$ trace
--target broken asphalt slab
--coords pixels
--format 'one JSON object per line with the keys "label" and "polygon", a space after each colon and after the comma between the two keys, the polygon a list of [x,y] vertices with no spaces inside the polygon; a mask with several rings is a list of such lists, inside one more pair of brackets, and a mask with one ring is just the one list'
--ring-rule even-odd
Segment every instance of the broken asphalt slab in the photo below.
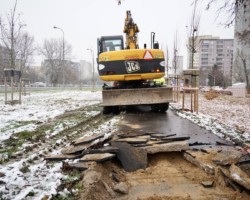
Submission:
{"label": "broken asphalt slab", "polygon": [[119,148],[119,150],[117,154],[116,155],[122,164],[123,167],[125,171],[129,171],[127,172],[134,171],[140,169],[144,169],[146,168],[148,163],[147,156],[147,151],[144,149],[134,147],[131,145],[125,142],[118,142],[115,141],[111,142],[111,145]]}
{"label": "broken asphalt slab", "polygon": [[132,144],[136,144],[147,143],[148,141],[148,139],[146,138],[139,138],[135,137],[133,138],[124,138],[115,140],[115,141],[120,142],[126,142]]}
{"label": "broken asphalt slab", "polygon": [[106,146],[101,148],[95,149],[88,150],[90,151],[87,153],[92,154],[95,153],[93,154],[100,153],[117,153],[119,150],[119,148],[112,146]]}
{"label": "broken asphalt slab", "polygon": [[176,141],[174,142],[158,144],[150,145],[152,146],[140,147],[143,149],[149,154],[153,154],[163,152],[181,152],[181,151],[190,149],[187,141]]}
{"label": "broken asphalt slab", "polygon": [[55,155],[48,155],[44,157],[45,160],[52,161],[59,161],[69,159],[76,159],[82,157],[81,153],[80,155],[67,155],[61,154],[57,154]]}
{"label": "broken asphalt slab", "polygon": [[213,162],[218,165],[229,165],[237,163],[243,155],[242,153],[236,150],[229,149],[231,150],[222,150],[222,151],[217,153],[212,159]]}
{"label": "broken asphalt slab", "polygon": [[231,165],[229,169],[230,173],[230,178],[240,185],[247,189],[248,190],[250,190],[250,177],[243,171],[238,167],[237,166],[233,164],[234,165]]}
{"label": "broken asphalt slab", "polygon": [[94,145],[95,144],[87,143],[89,144],[85,144],[74,146],[70,146],[63,149],[62,152],[64,154],[72,154],[80,152],[86,150]]}
{"label": "broken asphalt slab", "polygon": [[93,141],[104,136],[105,134],[103,133],[99,133],[101,134],[96,134],[89,136],[85,136],[77,139],[73,141],[74,146],[75,145],[78,145],[92,142]]}
{"label": "broken asphalt slab", "polygon": [[92,161],[97,162],[101,162],[109,160],[115,157],[115,154],[107,153],[100,153],[96,154],[89,154],[85,155],[80,159],[78,160],[81,162],[90,162]]}

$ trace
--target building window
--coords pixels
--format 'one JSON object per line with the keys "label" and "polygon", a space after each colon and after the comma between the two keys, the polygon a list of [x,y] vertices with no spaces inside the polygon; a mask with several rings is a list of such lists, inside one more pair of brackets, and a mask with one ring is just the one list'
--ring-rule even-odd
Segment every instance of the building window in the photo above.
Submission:
{"label": "building window", "polygon": [[208,52],[208,49],[202,49],[202,52]]}
{"label": "building window", "polygon": [[204,65],[208,65],[208,62],[203,62],[201,63],[204,67]]}
{"label": "building window", "polygon": [[203,46],[202,44],[202,48],[208,48],[210,46],[208,44],[204,44]]}
{"label": "building window", "polygon": [[209,41],[205,40],[204,41],[203,39],[202,44],[209,44]]}

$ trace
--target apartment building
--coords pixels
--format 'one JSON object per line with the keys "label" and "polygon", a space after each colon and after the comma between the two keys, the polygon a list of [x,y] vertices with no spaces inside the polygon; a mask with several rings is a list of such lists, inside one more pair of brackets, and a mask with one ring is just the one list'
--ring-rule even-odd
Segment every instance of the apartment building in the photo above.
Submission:
{"label": "apartment building", "polygon": [[[231,84],[232,75],[233,53],[233,44],[234,40],[232,39],[220,39],[219,37],[207,36],[198,36],[196,39],[195,47],[194,60],[193,68],[198,69],[200,69],[200,85],[207,85],[208,83],[208,77],[209,73],[213,70],[214,65],[217,65],[218,69],[222,72],[224,79],[227,85]],[[190,67],[191,61],[190,56],[191,58],[191,53],[189,53],[189,65]]]}
{"label": "apartment building", "polygon": [[4,75],[3,72],[4,68],[10,68],[10,55],[8,49],[4,47],[0,46],[0,77],[1,79]]}

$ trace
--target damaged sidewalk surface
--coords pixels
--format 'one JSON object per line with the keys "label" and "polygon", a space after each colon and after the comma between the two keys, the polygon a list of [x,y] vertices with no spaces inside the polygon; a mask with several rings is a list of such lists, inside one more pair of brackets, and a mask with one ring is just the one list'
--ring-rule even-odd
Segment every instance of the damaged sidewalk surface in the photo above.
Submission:
{"label": "damaged sidewalk surface", "polygon": [[[120,133],[115,135],[107,134],[101,134],[90,136],[82,137],[76,140],[74,140],[70,146],[63,149],[62,154],[45,156],[45,159],[49,161],[54,160],[71,160],[80,159],[76,162],[72,162],[68,161],[63,164],[69,168],[83,171],[91,167],[93,162],[100,163],[117,158],[125,171],[130,172],[141,169],[145,170],[148,166],[148,155],[153,154],[169,152],[182,152],[185,159],[189,162],[208,173],[208,174],[216,176],[220,168],[222,168],[228,172],[226,178],[248,190],[249,190],[250,181],[249,174],[243,171],[240,167],[243,154],[240,150],[232,146],[223,145],[202,145],[190,146],[189,141],[189,137],[184,136],[182,137],[177,137],[174,135],[166,135],[157,133],[133,134]],[[200,183],[205,187],[213,187],[213,182],[209,181],[204,181]],[[249,164],[250,162],[245,161],[244,164]]]}

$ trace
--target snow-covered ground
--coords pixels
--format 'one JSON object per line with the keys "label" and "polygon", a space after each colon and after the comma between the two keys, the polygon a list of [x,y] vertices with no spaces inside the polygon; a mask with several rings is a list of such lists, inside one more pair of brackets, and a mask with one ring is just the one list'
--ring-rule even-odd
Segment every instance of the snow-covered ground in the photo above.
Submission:
{"label": "snow-covered ground", "polygon": [[[26,131],[33,131],[47,122],[60,115],[68,111],[95,104],[101,101],[101,92],[93,92],[76,90],[74,91],[46,91],[33,93],[29,96],[23,97],[21,105],[4,105],[4,96],[0,93],[0,151],[4,141],[19,132]],[[19,159],[11,160],[0,165],[0,199],[40,199],[46,196],[50,197],[52,194],[56,194],[56,189],[61,183],[62,179],[68,179],[61,173],[61,163],[47,163],[38,157],[49,152],[46,148],[40,151]],[[191,120],[195,123],[206,128],[216,134],[229,140],[236,137],[242,141],[246,141],[250,140],[250,124],[249,120],[250,114],[250,100],[243,98],[235,98],[231,96],[221,96],[213,100],[206,100],[201,94],[199,104],[199,114],[188,112],[182,112],[180,103],[172,104],[172,109],[180,116]],[[58,124],[51,130],[46,130],[47,139],[69,127],[76,125],[78,121],[69,121],[62,124]],[[118,122],[114,119],[103,124],[93,132],[93,130],[86,134],[93,134],[101,132],[111,133],[114,129],[114,125]],[[97,115],[99,111],[88,111],[87,115],[90,117]],[[31,146],[35,144],[27,142],[21,146],[23,147]],[[56,142],[60,143],[66,138],[62,138]],[[52,150],[52,154],[57,153],[58,150]],[[6,156],[0,152],[0,158]],[[186,107],[189,106],[188,101]]]}
{"label": "snow-covered ground", "polygon": [[[95,104],[100,103],[101,97],[101,92],[93,92],[77,90],[73,91],[47,91],[30,93],[31,95],[22,97],[22,105],[4,105],[4,95],[0,93],[0,150],[4,148],[3,141],[9,138],[13,135],[23,131],[34,131],[40,126],[57,116],[58,116],[68,111]],[[5,163],[0,164],[0,199],[40,199],[47,195],[56,194],[56,189],[61,182],[63,175],[61,172],[61,163],[47,164],[45,161],[37,159],[49,150],[45,149],[41,150],[41,151],[26,157]],[[45,134],[52,135],[54,135],[68,127],[75,125],[77,122],[72,121],[65,124],[59,124],[51,130],[47,130]],[[112,123],[102,124],[102,131],[110,131],[110,127]],[[8,155],[4,153],[0,153],[0,160],[4,160]],[[89,111],[87,114],[91,117],[91,115],[96,115],[96,112]],[[21,147],[23,147],[35,145],[28,142]]]}
{"label": "snow-covered ground", "polygon": [[23,96],[21,105],[17,104],[12,106],[13,105],[5,105],[3,100],[4,98],[3,94],[1,94],[0,109],[0,142],[7,139],[14,133],[20,132],[24,130],[28,130],[32,131],[36,129],[39,124],[46,122],[55,117],[62,114],[66,111],[74,110],[83,106],[99,103],[101,99],[101,92],[89,92],[76,90],[74,91],[48,91],[32,93],[28,96]]}

